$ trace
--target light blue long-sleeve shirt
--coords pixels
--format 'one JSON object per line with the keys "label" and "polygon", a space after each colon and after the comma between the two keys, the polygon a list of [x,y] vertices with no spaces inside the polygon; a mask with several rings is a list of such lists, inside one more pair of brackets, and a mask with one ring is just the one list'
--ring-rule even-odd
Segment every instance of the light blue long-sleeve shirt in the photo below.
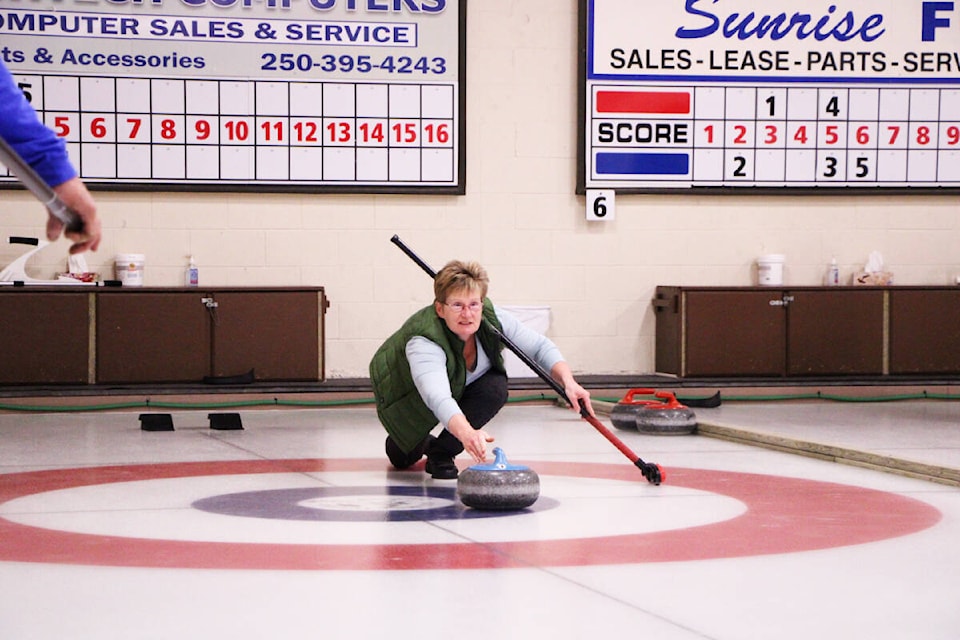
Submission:
{"label": "light blue long-sleeve shirt", "polygon": [[[427,406],[445,428],[454,416],[463,413],[453,396],[446,370],[446,357],[442,347],[424,337],[416,335],[407,342],[405,352],[417,390]],[[556,363],[563,360],[562,354],[556,345],[546,337],[524,325],[512,313],[495,306],[496,315],[501,324],[503,335],[549,373]],[[478,343],[476,367],[467,373],[466,385],[470,384],[491,369],[491,360]]]}

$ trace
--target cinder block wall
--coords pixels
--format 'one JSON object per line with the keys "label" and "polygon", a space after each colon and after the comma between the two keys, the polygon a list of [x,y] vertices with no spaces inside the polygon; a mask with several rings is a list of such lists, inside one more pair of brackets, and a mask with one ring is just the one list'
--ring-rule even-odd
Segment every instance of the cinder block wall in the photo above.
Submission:
{"label": "cinder block wall", "polygon": [[[101,251],[85,256],[91,268],[111,277],[116,253],[144,253],[146,285],[180,286],[188,254],[196,256],[202,285],[324,285],[332,304],[327,317],[327,372],[329,377],[364,377],[373,350],[410,312],[432,300],[428,277],[388,241],[396,232],[436,269],[450,258],[478,259],[488,267],[492,277],[492,295],[498,303],[551,306],[551,334],[577,372],[593,374],[639,374],[653,372],[654,319],[649,303],[657,284],[704,285],[752,285],[757,255],[785,253],[785,284],[818,285],[833,255],[846,282],[874,250],[882,253],[898,284],[948,284],[960,273],[960,237],[955,196],[619,196],[615,221],[586,222],[584,199],[575,195],[577,104],[577,0],[473,0],[468,8],[467,138],[467,195],[459,197],[96,192],[106,229]],[[5,235],[42,235],[44,213],[23,191],[0,191],[0,217]],[[67,243],[62,241],[45,249],[31,265],[35,277],[49,277],[65,267]],[[22,246],[0,245],[0,263],[6,264],[22,252]]]}

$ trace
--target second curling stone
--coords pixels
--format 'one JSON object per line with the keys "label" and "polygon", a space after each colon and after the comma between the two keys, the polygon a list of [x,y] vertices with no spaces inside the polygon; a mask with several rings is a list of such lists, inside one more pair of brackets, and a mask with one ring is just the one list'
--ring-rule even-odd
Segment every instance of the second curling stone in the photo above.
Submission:
{"label": "second curling stone", "polygon": [[[616,428],[624,430],[638,430],[642,433],[655,434],[689,434],[697,431],[697,419],[693,411],[678,401],[673,393],[651,389],[632,389],[611,409],[610,418]],[[653,395],[655,399],[637,399],[636,395]]]}

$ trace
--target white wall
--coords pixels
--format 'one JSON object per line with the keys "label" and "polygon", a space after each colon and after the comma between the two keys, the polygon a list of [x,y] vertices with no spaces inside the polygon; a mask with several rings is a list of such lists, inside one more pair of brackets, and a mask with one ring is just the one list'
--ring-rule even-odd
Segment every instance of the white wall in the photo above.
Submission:
{"label": "white wall", "polygon": [[[102,248],[86,257],[91,267],[110,278],[115,253],[145,253],[147,286],[180,286],[188,253],[196,256],[202,285],[323,285],[332,304],[327,317],[327,376],[363,377],[374,349],[410,312],[431,301],[431,284],[425,274],[388,241],[395,232],[436,269],[450,258],[479,259],[492,274],[491,296],[499,303],[549,305],[552,309],[550,333],[578,373],[637,374],[653,372],[654,319],[649,303],[657,284],[746,285],[754,283],[754,260],[762,253],[786,253],[785,284],[818,285],[831,256],[837,256],[845,280],[876,250],[881,251],[899,284],[948,284],[960,270],[955,196],[619,196],[615,221],[586,223],[584,198],[574,195],[576,170],[577,34],[576,0],[470,0],[468,10],[467,137],[467,195],[463,197],[148,193],[96,192],[105,227]],[[44,218],[39,206],[21,191],[0,191],[1,224],[6,235],[40,235]],[[61,241],[41,252],[31,276],[48,277],[65,266],[67,242]],[[1,245],[0,265],[11,261],[23,249]]]}

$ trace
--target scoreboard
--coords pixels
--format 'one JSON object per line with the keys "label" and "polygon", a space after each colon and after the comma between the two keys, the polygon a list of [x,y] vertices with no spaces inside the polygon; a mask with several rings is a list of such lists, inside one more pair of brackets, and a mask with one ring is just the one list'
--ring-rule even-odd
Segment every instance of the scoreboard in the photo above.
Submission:
{"label": "scoreboard", "polygon": [[653,4],[616,0],[581,0],[581,78],[578,189],[612,189],[623,192],[716,188],[858,188],[939,189],[960,187],[960,3],[911,0],[666,0]]}
{"label": "scoreboard", "polygon": [[[460,194],[464,193],[465,0],[38,0],[0,5],[0,54],[41,118],[67,143],[68,153],[87,184],[133,189],[157,187],[187,190],[401,192]],[[0,184],[14,181],[0,166]]]}

